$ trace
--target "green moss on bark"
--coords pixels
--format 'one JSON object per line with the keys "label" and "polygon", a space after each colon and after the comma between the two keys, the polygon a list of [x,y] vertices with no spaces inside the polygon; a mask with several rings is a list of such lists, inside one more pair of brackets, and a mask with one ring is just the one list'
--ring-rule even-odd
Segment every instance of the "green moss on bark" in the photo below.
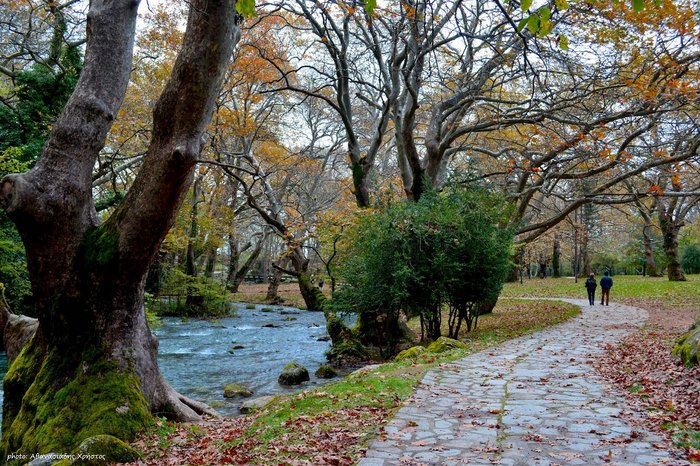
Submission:
{"label": "green moss on bark", "polygon": [[35,341],[36,337],[33,337],[27,345],[22,350],[16,359],[12,362],[4,379],[3,386],[4,391],[2,427],[3,439],[7,437],[6,433],[10,426],[11,421],[16,417],[20,410],[22,403],[22,398],[32,384],[36,376],[37,372],[41,366],[44,358],[44,353],[40,345]]}
{"label": "green moss on bark", "polygon": [[303,297],[308,310],[313,311],[323,311],[326,298],[322,291],[312,283],[311,277],[307,274],[301,273],[298,278],[300,291]]}
{"label": "green moss on bark", "polygon": [[82,254],[84,258],[84,263],[87,268],[101,268],[108,267],[116,263],[118,256],[118,252],[119,236],[115,228],[109,223],[106,223],[88,231],[85,235],[82,246]]}
{"label": "green moss on bark", "polygon": [[14,415],[6,409],[3,424],[2,449],[5,455],[12,453],[27,453],[71,452],[88,438],[104,434],[128,441],[151,422],[151,417],[148,405],[141,393],[138,378],[118,367],[116,363],[107,361],[99,351],[93,352],[92,357],[83,357],[71,376],[66,377],[66,356],[55,350],[49,351],[39,365],[31,349],[25,349],[9,369],[5,384],[17,384],[17,388],[26,387],[29,371],[37,375],[28,387],[21,401],[21,405]]}
{"label": "green moss on bark", "polygon": [[357,164],[353,164],[352,167],[353,179],[354,187],[357,191],[361,188],[365,174],[365,173],[361,165]]}

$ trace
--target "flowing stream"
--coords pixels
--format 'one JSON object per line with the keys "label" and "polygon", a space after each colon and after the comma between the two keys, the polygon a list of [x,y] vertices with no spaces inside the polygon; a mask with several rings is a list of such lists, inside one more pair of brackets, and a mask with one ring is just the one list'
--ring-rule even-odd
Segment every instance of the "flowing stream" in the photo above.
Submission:
{"label": "flowing stream", "polygon": [[[329,347],[326,337],[324,313],[305,311],[289,307],[258,305],[253,309],[247,309],[245,304],[235,303],[238,316],[211,320],[184,319],[172,317],[162,318],[162,324],[152,331],[160,339],[159,363],[166,380],[176,389],[188,397],[211,404],[224,415],[236,415],[243,399],[227,399],[222,396],[226,384],[235,383],[244,385],[253,391],[253,397],[275,394],[298,390],[298,387],[283,387],[278,384],[277,378],[287,363],[294,361],[308,369],[312,379],[301,387],[317,385],[323,382],[314,376],[314,371],[326,361],[324,353]],[[7,367],[5,354],[0,352],[0,375],[4,377]],[[0,406],[2,402],[2,392],[0,388]]]}

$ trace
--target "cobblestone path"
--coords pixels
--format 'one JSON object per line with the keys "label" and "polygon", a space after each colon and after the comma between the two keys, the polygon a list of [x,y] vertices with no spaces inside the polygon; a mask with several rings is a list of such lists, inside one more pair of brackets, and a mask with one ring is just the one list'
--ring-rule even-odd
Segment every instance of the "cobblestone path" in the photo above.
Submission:
{"label": "cobblestone path", "polygon": [[581,306],[582,314],[563,324],[507,342],[494,348],[436,368],[427,373],[417,390],[373,443],[358,466],[417,465],[424,464],[457,465],[499,464],[504,465],[644,465],[652,464],[683,465],[688,463],[672,458],[668,452],[653,446],[662,439],[656,435],[628,425],[620,416],[624,401],[607,388],[591,366],[591,356],[601,352],[603,344],[616,341],[644,323],[648,315],[642,309],[617,304],[589,306],[585,300],[565,300]]}

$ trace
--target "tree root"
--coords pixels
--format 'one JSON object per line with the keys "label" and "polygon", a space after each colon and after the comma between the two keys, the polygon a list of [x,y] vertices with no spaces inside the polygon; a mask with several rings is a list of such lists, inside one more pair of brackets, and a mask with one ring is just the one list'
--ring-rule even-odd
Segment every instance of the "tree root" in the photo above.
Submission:
{"label": "tree root", "polygon": [[5,299],[4,294],[0,292],[0,350],[5,350],[9,364],[16,358],[24,347],[34,335],[38,327],[38,320],[30,317],[14,314]]}
{"label": "tree root", "polygon": [[159,399],[162,401],[153,405],[153,414],[158,415],[163,414],[170,419],[174,421],[185,422],[201,422],[203,414],[221,419],[222,415],[206,404],[186,397],[175,390],[161,377],[161,387]]}

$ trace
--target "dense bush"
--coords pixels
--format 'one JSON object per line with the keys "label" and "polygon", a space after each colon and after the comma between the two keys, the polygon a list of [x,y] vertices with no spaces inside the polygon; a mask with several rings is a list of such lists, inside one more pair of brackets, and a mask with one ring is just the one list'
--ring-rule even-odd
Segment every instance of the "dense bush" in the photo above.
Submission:
{"label": "dense bush", "polygon": [[695,274],[700,273],[700,244],[690,244],[685,246],[682,252],[681,263],[683,270],[688,274]]}
{"label": "dense bush", "polygon": [[451,336],[457,335],[464,322],[469,330],[475,325],[478,314],[478,303],[495,299],[499,293],[508,270],[512,232],[498,225],[506,225],[508,211],[502,199],[481,191],[451,188],[441,192],[426,193],[418,203],[402,202],[381,210],[366,211],[360,214],[343,239],[338,276],[343,286],[334,296],[330,307],[337,311],[350,310],[358,313],[358,332],[365,342],[394,348],[400,336],[399,318],[402,312],[407,316],[420,318],[422,338],[437,339],[441,333],[442,308],[446,306],[450,309],[449,327]]}

